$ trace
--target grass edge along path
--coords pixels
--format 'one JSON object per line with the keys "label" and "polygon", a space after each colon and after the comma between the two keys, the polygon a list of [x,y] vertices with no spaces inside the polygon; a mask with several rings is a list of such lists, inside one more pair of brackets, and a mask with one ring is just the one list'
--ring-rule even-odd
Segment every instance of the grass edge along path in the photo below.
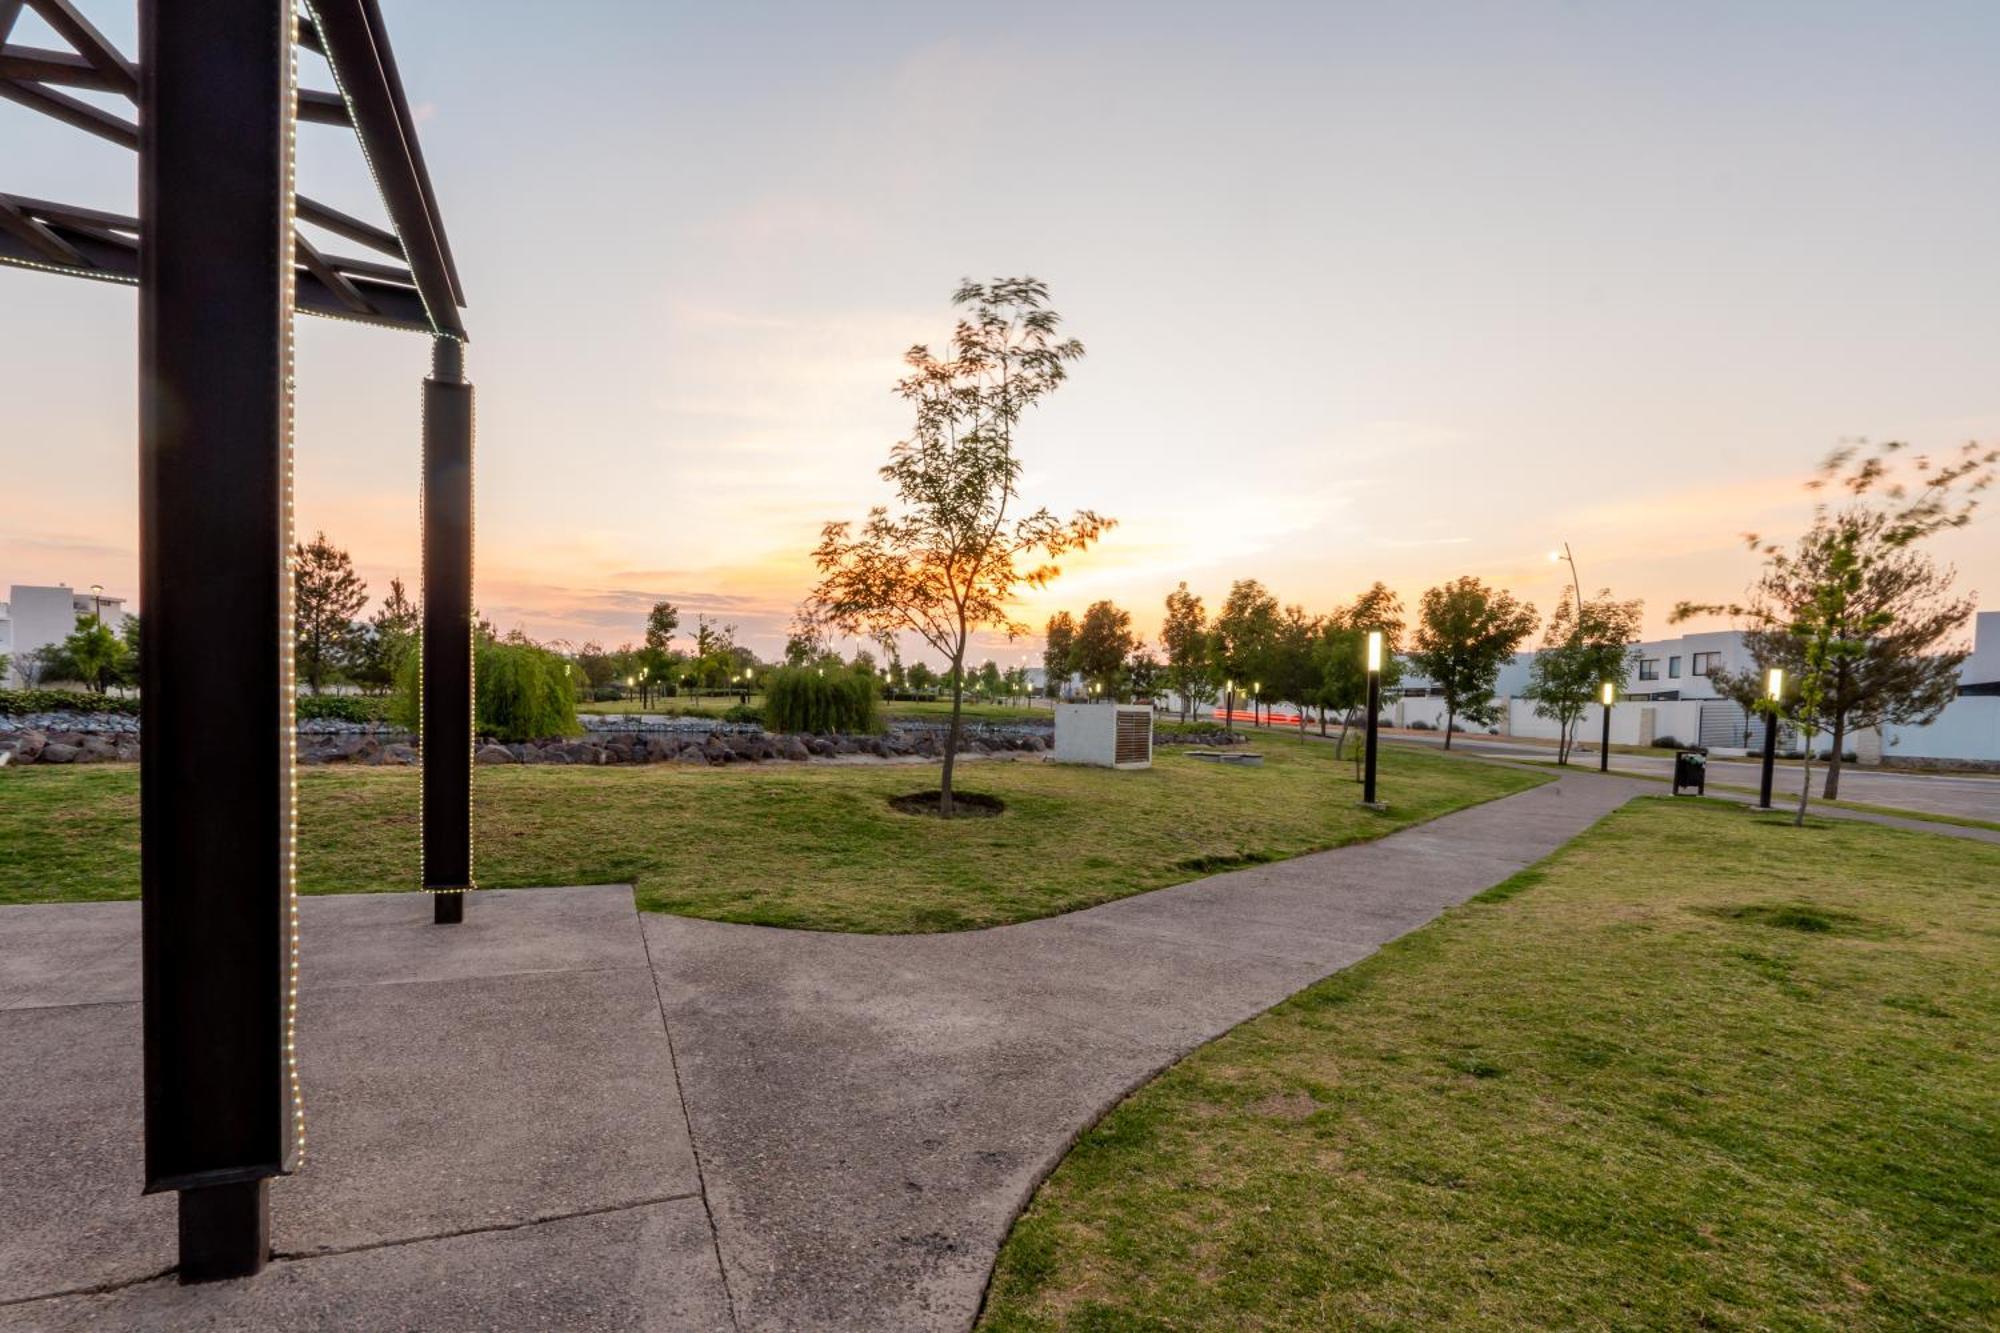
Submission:
{"label": "grass edge along path", "polygon": [[1529,869],[1192,1053],[1089,1129],[1029,1203],[1002,1250],[981,1320],[982,1329],[1307,1329],[1380,1326],[1940,1328],[1986,1326],[2000,1313],[2000,1106],[2000,848],[1843,820],[1793,830],[1786,820],[1711,801],[1640,798]]}
{"label": "grass edge along path", "polygon": [[[929,765],[733,765],[726,768],[507,766],[482,767],[475,786],[476,878],[486,888],[630,882],[641,908],[749,924],[873,933],[918,933],[979,928],[1051,916],[1236,867],[1280,860],[1372,838],[1550,780],[1548,776],[1420,753],[1382,759],[1387,814],[1362,810],[1351,774],[1325,747],[1271,745],[1255,769],[1205,764],[1164,748],[1151,771],[1123,772],[1037,762],[981,761],[961,768],[960,789],[1000,795],[1010,807],[1000,818],[941,821],[893,812],[888,798],[936,785]],[[130,766],[34,767],[0,774],[0,903],[131,898],[137,891],[137,774]],[[305,893],[408,890],[417,884],[418,774],[413,770],[328,767],[300,774],[300,884]]]}

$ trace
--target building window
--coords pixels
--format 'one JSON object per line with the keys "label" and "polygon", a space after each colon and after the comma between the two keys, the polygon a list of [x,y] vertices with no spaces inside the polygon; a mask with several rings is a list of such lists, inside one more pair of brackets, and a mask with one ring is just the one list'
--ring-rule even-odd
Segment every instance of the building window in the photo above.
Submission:
{"label": "building window", "polygon": [[1681,675],[1681,658],[1677,655],[1668,657],[1668,679],[1678,679]]}
{"label": "building window", "polygon": [[1659,659],[1642,659],[1639,664],[1638,678],[1642,681],[1653,681],[1659,679]]}
{"label": "building window", "polygon": [[1692,654],[1691,672],[1694,677],[1705,677],[1720,667],[1721,652],[1705,652]]}

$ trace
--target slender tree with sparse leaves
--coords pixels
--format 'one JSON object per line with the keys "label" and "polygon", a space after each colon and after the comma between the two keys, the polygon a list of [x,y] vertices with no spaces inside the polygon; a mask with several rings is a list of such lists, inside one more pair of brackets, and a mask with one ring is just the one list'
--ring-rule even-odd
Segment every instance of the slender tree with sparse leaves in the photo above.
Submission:
{"label": "slender tree with sparse leaves", "polygon": [[882,640],[910,631],[947,656],[953,703],[943,762],[938,814],[953,815],[952,778],[961,733],[965,652],[973,631],[996,628],[1011,638],[1028,630],[1010,611],[1019,588],[1043,586],[1059,573],[1059,560],[1096,542],[1113,521],[1086,509],[1064,520],[1045,508],[1018,514],[1020,473],[1015,437],[1025,413],[1059,388],[1084,350],[1081,342],[1061,336],[1045,283],[1026,277],[962,283],[952,301],[964,311],[941,355],[922,343],[909,349],[897,392],[915,410],[913,433],[895,447],[881,474],[895,491],[896,507],[876,506],[862,523],[827,523],[813,557],[821,578],[812,596],[821,615],[844,632]]}
{"label": "slender tree with sparse leaves", "polygon": [[1536,715],[1557,721],[1559,729],[1557,763],[1566,766],[1573,750],[1577,725],[1588,706],[1597,700],[1604,682],[1623,682],[1640,626],[1642,603],[1638,601],[1615,601],[1606,588],[1597,597],[1579,604],[1568,589],[1547,624],[1544,646],[1536,652],[1524,696],[1534,702]]}
{"label": "slender tree with sparse leaves", "polygon": [[1939,566],[1916,545],[1936,533],[1968,524],[1994,478],[2000,451],[1968,444],[1940,461],[1919,455],[1904,461],[1900,443],[1846,446],[1827,457],[1809,488],[1843,490],[1852,498],[1838,510],[1820,502],[1807,532],[1789,549],[1746,534],[1746,544],[1764,557],[1764,569],[1745,604],[1679,603],[1673,620],[1725,613],[1745,623],[1745,645],[1758,668],[1755,674],[1722,672],[1710,677],[1717,689],[1742,703],[1761,696],[1763,672],[1780,667],[1800,689],[1785,713],[1808,739],[1827,733],[1830,752],[1822,797],[1837,800],[1845,745],[1855,731],[1886,725],[1930,723],[1956,696],[1966,649],[1959,638],[1976,608],[1974,597],[1953,595],[1954,570]]}
{"label": "slender tree with sparse leaves", "polygon": [[1182,721],[1187,722],[1194,707],[1214,696],[1214,680],[1208,654],[1210,643],[1202,598],[1189,592],[1187,584],[1183,581],[1166,598],[1166,612],[1160,635],[1160,644],[1167,657],[1161,676],[1180,699]]}

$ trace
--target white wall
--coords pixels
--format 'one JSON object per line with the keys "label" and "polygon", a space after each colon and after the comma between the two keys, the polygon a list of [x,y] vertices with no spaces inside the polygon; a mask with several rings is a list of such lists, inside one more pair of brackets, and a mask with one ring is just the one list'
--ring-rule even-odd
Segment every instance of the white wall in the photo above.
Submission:
{"label": "white wall", "polygon": [[1890,725],[1883,728],[1883,756],[1888,759],[1911,758],[2000,761],[2000,695],[1977,695],[1957,697],[1932,724],[1923,727]]}
{"label": "white wall", "polygon": [[1961,668],[1960,679],[1962,685],[1984,684],[2000,682],[2000,611],[1983,611],[1976,614],[1974,624],[1974,644],[1973,651]]}

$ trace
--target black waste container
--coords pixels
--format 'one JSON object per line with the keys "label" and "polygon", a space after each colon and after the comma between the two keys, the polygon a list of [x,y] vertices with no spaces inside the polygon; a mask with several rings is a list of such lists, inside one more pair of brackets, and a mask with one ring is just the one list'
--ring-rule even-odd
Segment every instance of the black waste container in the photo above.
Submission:
{"label": "black waste container", "polygon": [[1693,788],[1697,795],[1705,795],[1706,748],[1676,750],[1672,786],[1673,794],[1678,795],[1683,787]]}

